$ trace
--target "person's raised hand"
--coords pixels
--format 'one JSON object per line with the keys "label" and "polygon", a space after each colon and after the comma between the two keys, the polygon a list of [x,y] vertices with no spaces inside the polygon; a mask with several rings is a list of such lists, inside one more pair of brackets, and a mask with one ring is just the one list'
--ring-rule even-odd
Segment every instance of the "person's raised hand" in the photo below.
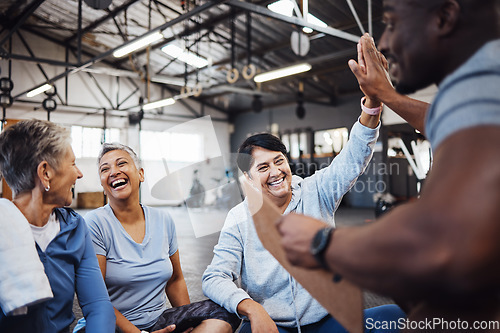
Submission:
{"label": "person's raised hand", "polygon": [[311,244],[314,237],[319,230],[327,226],[327,224],[316,219],[303,215],[291,213],[280,218],[277,222],[277,228],[282,237],[282,243],[288,259],[293,265],[300,266],[306,268],[317,268],[321,266],[311,253]]}
{"label": "person's raised hand", "polygon": [[357,46],[357,51],[358,57],[357,61],[352,59],[348,63],[351,70],[356,77],[363,93],[373,101],[381,101],[383,102],[387,93],[394,93],[394,89],[387,72],[388,68],[388,63],[385,57],[378,51],[372,38],[368,34],[364,34],[361,38]]}

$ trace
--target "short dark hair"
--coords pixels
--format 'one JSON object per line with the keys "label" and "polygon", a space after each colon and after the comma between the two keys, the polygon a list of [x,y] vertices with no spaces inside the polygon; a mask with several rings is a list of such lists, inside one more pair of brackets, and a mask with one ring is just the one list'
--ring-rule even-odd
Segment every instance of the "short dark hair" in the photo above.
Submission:
{"label": "short dark hair", "polygon": [[253,162],[252,154],[254,147],[260,147],[272,151],[278,151],[282,153],[286,158],[287,154],[287,151],[285,146],[281,140],[277,137],[269,133],[259,133],[261,134],[256,134],[249,137],[242,143],[238,150],[237,161],[238,166],[242,172],[248,172]]}

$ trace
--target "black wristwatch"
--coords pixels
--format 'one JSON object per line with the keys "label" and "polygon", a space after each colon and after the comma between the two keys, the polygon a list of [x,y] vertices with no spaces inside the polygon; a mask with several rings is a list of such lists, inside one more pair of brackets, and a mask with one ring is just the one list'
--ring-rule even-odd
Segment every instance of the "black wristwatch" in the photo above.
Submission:
{"label": "black wristwatch", "polygon": [[323,268],[328,268],[325,258],[325,253],[332,236],[334,229],[333,227],[326,227],[319,230],[315,235],[311,243],[311,247],[310,249],[311,253],[315,258],[319,262]]}

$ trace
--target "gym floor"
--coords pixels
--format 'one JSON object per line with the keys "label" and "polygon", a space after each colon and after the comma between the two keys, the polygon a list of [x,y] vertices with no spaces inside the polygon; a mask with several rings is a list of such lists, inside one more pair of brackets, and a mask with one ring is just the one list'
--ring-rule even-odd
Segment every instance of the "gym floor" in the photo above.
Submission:
{"label": "gym floor", "polygon": [[[208,233],[215,230],[214,226],[221,226],[224,220],[225,213],[211,208],[203,208],[191,209],[189,213],[184,205],[180,207],[158,207],[169,212],[175,222],[182,268],[187,285],[191,301],[194,302],[206,299],[201,288],[201,278],[204,271],[211,261],[213,256],[213,248],[217,243],[220,232]],[[358,209],[342,207],[337,211],[335,219],[337,226],[349,226],[362,225],[366,223],[374,223],[375,218],[373,209]],[[367,308],[384,304],[393,303],[390,299],[368,292],[364,292],[364,306]],[[74,310],[77,319],[82,317],[81,311],[75,301]],[[212,226],[205,230],[199,231],[204,228],[200,224],[201,220],[207,226]],[[78,213],[83,215],[89,210],[77,210]]]}

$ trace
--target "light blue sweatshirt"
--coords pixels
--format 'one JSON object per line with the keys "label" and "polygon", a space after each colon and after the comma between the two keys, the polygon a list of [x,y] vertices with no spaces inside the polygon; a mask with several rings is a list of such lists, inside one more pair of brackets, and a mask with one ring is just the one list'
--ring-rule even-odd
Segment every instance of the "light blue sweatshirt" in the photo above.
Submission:
{"label": "light blue sweatshirt", "polygon": [[[262,245],[258,237],[245,200],[230,211],[227,217],[218,242],[214,249],[214,256],[212,262],[207,268],[203,276],[202,287],[205,295],[231,312],[237,314],[237,306],[242,300],[250,298],[262,305],[270,316],[279,326],[294,327],[315,323],[325,317],[328,313],[301,285],[297,283]],[[378,136],[379,127],[371,129],[362,125],[357,121],[351,131],[350,139],[340,154],[336,156],[329,166],[304,179],[297,176],[292,176],[292,199],[284,213],[296,212],[317,218],[334,225],[334,213],[344,195],[354,184],[358,176],[363,173],[373,154],[373,148]],[[241,278],[241,288],[234,282]]]}

